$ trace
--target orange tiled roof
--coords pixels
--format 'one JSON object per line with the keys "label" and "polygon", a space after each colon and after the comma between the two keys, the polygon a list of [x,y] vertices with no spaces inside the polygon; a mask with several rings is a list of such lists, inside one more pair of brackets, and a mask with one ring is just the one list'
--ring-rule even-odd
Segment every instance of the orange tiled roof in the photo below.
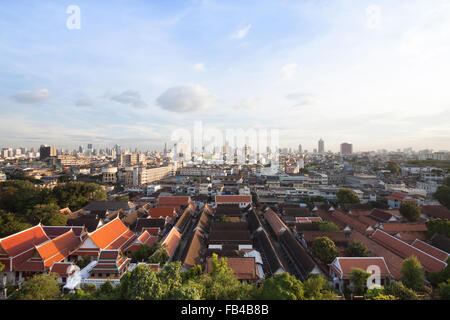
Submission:
{"label": "orange tiled roof", "polygon": [[72,230],[69,231],[53,239],[41,244],[36,247],[37,252],[44,262],[45,268],[50,268],[53,263],[62,261],[66,257],[72,252],[79,246],[81,242],[80,238],[76,236]]}
{"label": "orange tiled roof", "polygon": [[89,238],[101,249],[105,249],[119,239],[123,234],[125,237],[129,237],[129,230],[117,216],[115,219],[111,221],[97,229],[93,232],[89,234]]}
{"label": "orange tiled roof", "polygon": [[151,208],[149,211],[149,217],[152,218],[157,218],[161,217],[174,216],[177,214],[174,207],[170,206],[168,207],[163,207]]}
{"label": "orange tiled roof", "polygon": [[33,248],[36,245],[38,245],[51,239],[47,236],[42,227],[40,223],[38,225],[17,233],[4,238],[0,239],[0,252],[4,251],[8,256],[13,257]]}
{"label": "orange tiled roof", "polygon": [[168,245],[167,246],[166,250],[170,258],[174,253],[176,248],[181,238],[181,234],[173,227],[169,233],[163,238],[162,243],[166,245]]}

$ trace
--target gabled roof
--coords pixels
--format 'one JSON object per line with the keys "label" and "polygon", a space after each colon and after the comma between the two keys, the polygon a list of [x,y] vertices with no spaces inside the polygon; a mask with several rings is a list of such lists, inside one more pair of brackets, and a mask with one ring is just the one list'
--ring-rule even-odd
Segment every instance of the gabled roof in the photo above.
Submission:
{"label": "gabled roof", "polygon": [[269,224],[273,231],[278,237],[288,229],[287,225],[283,222],[273,210],[269,208],[263,214],[265,219]]}
{"label": "gabled roof", "polygon": [[59,262],[65,259],[69,254],[77,249],[81,243],[81,239],[70,229],[70,230],[63,234],[53,239],[41,244],[36,247],[37,252],[44,262],[44,266],[47,268],[50,268],[54,262]]}
{"label": "gabled roof", "polygon": [[[232,269],[234,274],[238,280],[255,280],[259,279],[259,272],[254,257],[227,257],[227,266]],[[211,258],[208,257],[205,270],[206,273],[212,272],[212,265]]]}
{"label": "gabled roof", "polygon": [[74,269],[79,268],[71,262],[54,262],[50,270],[51,273],[56,273],[61,277],[67,277],[70,275],[69,272],[70,269]]}
{"label": "gabled roof", "polygon": [[0,240],[0,253],[5,252],[8,256],[13,257],[23,253],[28,250],[32,249],[36,246],[51,239],[46,235],[46,234],[40,223],[38,225],[6,237],[1,239]]}
{"label": "gabled roof", "polygon": [[183,266],[188,269],[198,264],[201,265],[203,262],[203,252],[206,248],[204,236],[201,231],[197,229],[194,233],[187,252],[183,262]]}
{"label": "gabled roof", "polygon": [[72,230],[76,236],[80,237],[82,234],[84,230],[84,226],[42,226],[42,227],[44,231],[50,239],[53,239],[69,231],[70,230]]}
{"label": "gabled roof", "polygon": [[285,268],[282,263],[277,252],[274,247],[272,242],[269,237],[267,233],[264,229],[260,229],[260,230],[255,232],[254,237],[256,240],[258,246],[261,250],[268,261],[268,266],[272,275],[273,275],[279,272],[284,272]]}
{"label": "gabled roof", "polygon": [[164,218],[168,216],[173,216],[177,215],[177,213],[174,207],[157,207],[155,208],[150,208],[149,211],[149,217],[152,218]]}
{"label": "gabled roof", "polygon": [[87,236],[102,250],[109,248],[112,249],[119,249],[129,241],[132,237],[132,232],[125,226],[121,220],[118,217],[113,220],[102,226]]}
{"label": "gabled roof", "polygon": [[163,229],[166,223],[166,219],[162,218],[139,218],[136,225],[135,230],[137,232],[141,232],[143,229],[148,228],[158,228]]}
{"label": "gabled roof", "polygon": [[421,206],[421,213],[430,217],[437,218],[446,219],[450,220],[450,210],[445,207],[441,205],[423,205],[425,206]]}
{"label": "gabled roof", "polygon": [[99,255],[98,262],[90,271],[91,274],[96,273],[113,273],[118,274],[128,267],[130,260],[129,258],[125,258],[121,253],[120,250],[102,250]]}
{"label": "gabled roof", "polygon": [[167,246],[166,248],[167,254],[168,252],[169,257],[172,257],[176,249],[181,238],[181,235],[176,228],[173,227],[165,237],[163,238],[161,242]]}
{"label": "gabled roof", "polygon": [[394,252],[400,256],[405,259],[411,256],[416,256],[424,268],[426,270],[430,272],[439,271],[446,267],[446,263],[420,250],[397,238],[392,236],[385,232],[379,229],[378,229],[372,234],[371,238],[383,246]]}
{"label": "gabled roof", "polygon": [[380,227],[380,229],[390,234],[393,234],[399,232],[426,232],[427,228],[425,224],[423,223],[383,223]]}
{"label": "gabled roof", "polygon": [[446,237],[446,236],[436,233],[432,236],[431,240],[433,245],[434,246],[448,253],[450,253],[450,238]]}
{"label": "gabled roof", "polygon": [[401,279],[402,276],[400,272],[403,260],[400,256],[381,245],[366,236],[365,236],[358,232],[352,232],[351,237],[351,241],[359,241],[365,244],[368,249],[376,256],[384,257],[386,263],[394,279],[397,280]]}
{"label": "gabled roof", "polygon": [[353,229],[363,233],[365,233],[369,227],[369,225],[353,217],[338,210],[335,210],[330,214],[334,217]]}
{"label": "gabled roof", "polygon": [[376,221],[383,222],[388,222],[393,216],[393,215],[389,213],[379,209],[373,209],[370,213],[369,217],[376,220]]}
{"label": "gabled roof", "polygon": [[358,268],[367,271],[369,267],[373,266],[377,266],[380,271],[380,277],[383,278],[390,277],[391,275],[388,267],[383,257],[337,257],[329,266],[335,273],[340,279],[350,279],[352,272],[354,268]]}
{"label": "gabled roof", "polygon": [[416,239],[411,245],[415,247],[442,261],[446,262],[450,255],[446,252],[429,244],[422,241],[418,239]]}

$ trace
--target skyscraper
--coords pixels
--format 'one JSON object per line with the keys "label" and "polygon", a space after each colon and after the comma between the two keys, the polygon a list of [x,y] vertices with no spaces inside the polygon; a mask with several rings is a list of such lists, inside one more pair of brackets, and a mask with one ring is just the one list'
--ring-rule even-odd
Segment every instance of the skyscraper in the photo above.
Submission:
{"label": "skyscraper", "polygon": [[302,146],[300,143],[298,147],[298,151],[301,155],[302,153]]}
{"label": "skyscraper", "polygon": [[320,154],[324,153],[325,148],[324,147],[324,140],[323,142],[322,137],[318,142],[318,153]]}
{"label": "skyscraper", "polygon": [[56,151],[56,147],[53,146],[43,145],[40,148],[40,159],[43,160],[49,157],[56,157],[57,155]]}
{"label": "skyscraper", "polygon": [[340,151],[341,155],[348,155],[352,154],[352,144],[346,143],[342,143],[340,146]]}

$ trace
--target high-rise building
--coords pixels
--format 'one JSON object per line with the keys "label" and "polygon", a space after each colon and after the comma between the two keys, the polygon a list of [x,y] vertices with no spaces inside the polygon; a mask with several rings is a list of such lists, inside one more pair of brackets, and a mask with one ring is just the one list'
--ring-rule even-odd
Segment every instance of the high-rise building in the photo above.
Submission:
{"label": "high-rise building", "polygon": [[42,145],[40,148],[40,159],[43,160],[49,157],[55,157],[57,156],[56,147],[54,146]]}
{"label": "high-rise building", "polygon": [[302,146],[303,145],[299,144],[298,149],[299,154],[302,154]]}
{"label": "high-rise building", "polygon": [[322,137],[318,142],[318,152],[319,154],[323,154],[325,149],[324,146],[324,140],[323,142]]}
{"label": "high-rise building", "polygon": [[348,155],[352,154],[352,144],[348,143],[342,143],[340,146],[340,151],[341,155]]}

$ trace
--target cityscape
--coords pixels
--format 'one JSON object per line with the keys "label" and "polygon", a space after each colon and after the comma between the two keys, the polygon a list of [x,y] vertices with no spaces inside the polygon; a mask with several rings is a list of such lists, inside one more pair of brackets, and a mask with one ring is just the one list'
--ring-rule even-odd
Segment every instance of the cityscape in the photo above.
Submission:
{"label": "cityscape", "polygon": [[450,94],[444,77],[450,70],[450,7],[446,1],[323,1],[240,1],[193,0],[166,2],[133,0],[129,2],[74,1],[71,5],[54,2],[5,4],[0,10],[2,44],[0,64],[0,107],[3,122],[0,128],[0,303],[18,300],[159,300],[187,301],[240,300],[244,304],[208,308],[182,302],[177,315],[274,315],[270,300],[450,300]]}

